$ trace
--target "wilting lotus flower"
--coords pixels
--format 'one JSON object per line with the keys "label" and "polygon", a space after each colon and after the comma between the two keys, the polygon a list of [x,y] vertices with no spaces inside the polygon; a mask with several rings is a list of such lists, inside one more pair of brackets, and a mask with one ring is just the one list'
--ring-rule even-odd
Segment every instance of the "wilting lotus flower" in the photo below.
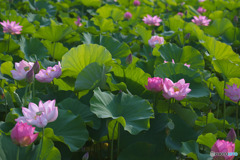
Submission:
{"label": "wilting lotus flower", "polygon": [[142,3],[138,0],[134,0],[133,4],[135,5],[133,6],[138,6]]}
{"label": "wilting lotus flower", "polygon": [[29,125],[26,123],[17,122],[14,128],[12,129],[11,134],[11,138],[13,142],[14,143],[23,147],[27,146],[31,144],[35,141],[38,136],[38,133],[34,134],[35,127],[33,127],[30,125]]}
{"label": "wilting lotus flower", "polygon": [[210,21],[212,20],[206,18],[206,16],[199,16],[199,18],[195,16],[194,15],[194,19],[192,19],[192,22],[196,23],[195,24],[200,26],[200,25],[204,26],[208,26]]}
{"label": "wilting lotus flower", "polygon": [[[211,150],[212,152],[216,152],[225,153],[234,152],[235,148],[235,144],[234,143],[223,140],[217,140],[213,146],[212,146]],[[234,156],[231,156],[225,155],[223,156],[214,156],[214,158],[216,158],[221,159],[221,158],[225,160],[233,160],[234,158]]]}
{"label": "wilting lotus flower", "polygon": [[48,67],[46,70],[42,69],[40,70],[38,74],[35,75],[35,77],[39,82],[46,83],[50,83],[54,78],[58,78],[62,73],[61,69],[61,65],[59,61],[57,66],[56,64],[54,67]]}
{"label": "wilting lotus flower", "polygon": [[161,21],[162,23],[162,19],[159,18],[161,17],[155,16],[153,17],[149,15],[146,15],[148,16],[143,18],[144,23],[150,25],[148,26],[154,25],[155,26],[159,26],[160,24]]}
{"label": "wilting lotus flower", "polygon": [[182,17],[183,15],[183,13],[182,12],[178,12],[177,14]]}
{"label": "wilting lotus flower", "polygon": [[132,18],[132,14],[130,12],[126,12],[124,15],[124,18],[128,20]]}
{"label": "wilting lotus flower", "polygon": [[145,85],[146,89],[147,89],[154,92],[158,92],[162,91],[163,87],[163,79],[159,77],[156,77],[152,78],[148,78],[148,85]]}
{"label": "wilting lotus flower", "polygon": [[203,13],[206,12],[206,9],[205,9],[201,7],[200,7],[196,10],[201,14]]}
{"label": "wilting lotus flower", "polygon": [[231,99],[232,101],[237,102],[240,100],[240,89],[239,87],[238,89],[236,84],[233,84],[233,86],[227,85],[228,89],[224,89],[225,91],[225,95]]}
{"label": "wilting lotus flower", "polygon": [[189,87],[190,84],[189,83],[185,83],[185,81],[186,80],[182,79],[175,83],[173,83],[170,79],[166,78],[165,79],[163,85],[163,95],[166,99],[175,98],[175,99],[180,101],[180,100],[184,99],[191,90]]}
{"label": "wilting lotus flower", "polygon": [[151,47],[154,48],[156,44],[163,44],[164,42],[164,38],[162,37],[156,36],[152,36],[150,40],[148,42]]}
{"label": "wilting lotus flower", "polygon": [[22,80],[26,78],[26,74],[31,70],[34,64],[35,63],[29,62],[27,62],[23,60],[18,63],[16,61],[15,65],[15,69],[17,70],[11,70],[11,72],[13,76],[14,79],[18,80]]}
{"label": "wilting lotus flower", "polygon": [[233,128],[228,132],[228,134],[226,140],[230,142],[233,142],[234,143],[236,139],[236,137],[237,137],[235,132]]}
{"label": "wilting lotus flower", "polygon": [[82,27],[82,25],[81,21],[80,23],[81,19],[78,15],[77,19],[78,20],[74,22],[76,25],[80,27],[81,25]]}
{"label": "wilting lotus flower", "polygon": [[42,104],[42,101],[39,102],[39,106],[38,106],[34,103],[29,103],[29,104],[28,108],[22,107],[22,112],[24,116],[19,118],[15,120],[18,122],[20,122],[27,123],[31,125],[35,125],[40,128],[42,128],[46,126],[48,122],[52,122],[56,120],[58,116],[58,109],[55,105],[55,100],[51,101],[50,100]]}
{"label": "wilting lotus flower", "polygon": [[20,26],[19,23],[14,22],[16,21],[11,22],[10,23],[8,19],[6,23],[6,21],[0,22],[0,23],[3,27],[3,32],[5,33],[9,33],[13,35],[16,34],[21,34],[20,30],[21,31],[23,26]]}

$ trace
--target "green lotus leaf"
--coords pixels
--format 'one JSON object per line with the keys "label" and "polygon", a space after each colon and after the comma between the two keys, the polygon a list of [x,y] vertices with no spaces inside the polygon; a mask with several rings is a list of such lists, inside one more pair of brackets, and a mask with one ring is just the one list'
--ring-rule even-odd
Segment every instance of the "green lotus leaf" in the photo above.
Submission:
{"label": "green lotus leaf", "polygon": [[63,142],[64,143],[69,147],[72,152],[74,152],[80,149],[85,143],[88,139],[88,132],[84,123],[84,122],[80,116],[80,115],[77,116],[72,113],[69,111],[58,109],[59,115],[56,121],[49,123],[48,124],[46,127],[46,131],[45,136],[54,140]]}
{"label": "green lotus leaf", "polygon": [[209,148],[213,148],[212,147],[217,140],[216,136],[215,135],[211,133],[208,133],[204,135],[201,135],[198,137],[197,142],[200,144],[202,144],[209,147]]}
{"label": "green lotus leaf", "polygon": [[84,5],[88,7],[100,7],[102,2],[101,0],[86,0],[88,1],[84,0],[80,0],[80,2]]}
{"label": "green lotus leaf", "polygon": [[108,92],[103,92],[102,93],[100,89],[95,89],[94,92],[94,96],[91,98],[90,103],[90,110],[100,118],[109,118],[113,119],[117,121],[123,126],[124,130],[125,130],[134,135],[135,135],[144,130],[148,130],[150,126],[149,122],[151,117],[153,116],[153,111],[151,105],[145,100],[137,96],[130,95],[123,92],[118,94],[119,95],[113,95],[112,93]]}
{"label": "green lotus leaf", "polygon": [[99,8],[98,8],[96,12],[102,17],[105,18],[112,17],[114,20],[115,21],[123,20],[124,16],[124,12],[116,6],[115,5],[109,6],[111,5],[105,5],[103,6]]}
{"label": "green lotus leaf", "polygon": [[103,65],[103,66],[98,65],[96,62],[95,62],[88,65],[79,73],[75,83],[75,91],[91,90],[96,88],[97,87],[104,87],[106,84],[106,75],[105,75],[108,71],[107,67]]}
{"label": "green lotus leaf", "polygon": [[134,30],[136,33],[140,35],[143,40],[144,44],[147,45],[148,45],[148,41],[151,37],[151,31],[150,30],[146,30],[146,28],[141,25],[136,25],[135,29]]}
{"label": "green lotus leaf", "polygon": [[217,37],[221,35],[228,29],[233,27],[233,25],[229,19],[224,18],[222,19],[217,19],[212,22],[210,26],[209,26],[204,29],[205,33],[206,33],[213,36]]}
{"label": "green lotus leaf", "polygon": [[239,65],[234,63],[227,59],[223,59],[219,60],[216,60],[212,61],[214,69],[219,73],[222,73],[224,77],[225,78],[229,79],[232,78],[236,78],[236,77],[240,78],[240,74],[239,69],[240,71],[240,67]]}
{"label": "green lotus leaf", "polygon": [[99,16],[95,16],[95,17],[91,19],[94,23],[95,25],[100,27],[100,31],[102,32],[106,32],[108,31],[113,32],[114,30],[114,24],[112,19],[107,19]]}
{"label": "green lotus leaf", "polygon": [[116,39],[112,37],[108,36],[101,36],[103,35],[97,36],[91,36],[90,34],[86,33],[84,35],[84,43],[87,44],[98,44],[103,46],[111,53],[113,58],[120,58],[127,57],[131,52],[130,47],[124,42],[120,42]]}
{"label": "green lotus leaf", "polygon": [[[66,98],[68,99],[65,99],[59,103],[58,104],[59,107],[66,110],[70,110],[72,113],[76,115],[80,115],[85,123],[92,127],[92,128],[97,129],[100,127],[100,122],[96,115],[91,112],[89,106],[86,105],[80,102],[79,100],[71,98]],[[72,105],[69,105],[70,104]]]}
{"label": "green lotus leaf", "polygon": [[47,50],[44,46],[40,41],[39,39],[33,38],[28,39],[30,40],[23,38],[22,38],[20,42],[20,47],[21,51],[25,54],[25,58],[29,61],[34,61],[42,59],[47,56]]}
{"label": "green lotus leaf", "polygon": [[64,47],[62,43],[58,42],[54,42],[52,43],[51,41],[45,40],[41,42],[43,43],[43,45],[47,48],[48,52],[48,54],[49,54],[53,57],[54,55],[54,59],[61,60],[63,55],[68,52],[68,48]]}
{"label": "green lotus leaf", "polygon": [[172,62],[172,58],[175,62],[176,63],[181,63],[185,64],[186,63],[190,65],[191,65],[190,68],[195,69],[203,69],[205,65],[203,58],[200,52],[194,48],[190,46],[185,46],[184,48],[180,48],[175,44],[168,43],[161,46],[158,51],[160,52],[161,56],[165,61]]}
{"label": "green lotus leaf", "polygon": [[110,53],[106,48],[99,45],[93,44],[88,44],[90,45],[84,44],[82,45],[77,46],[79,47],[73,48],[65,54],[62,58],[62,69],[63,73],[62,75],[63,77],[66,76],[77,78],[78,75],[82,70],[84,68],[89,64],[95,62],[96,62],[100,65],[104,64],[107,62],[112,60],[112,57]]}
{"label": "green lotus leaf", "polygon": [[34,34],[34,37],[37,38],[45,39],[53,42],[58,42],[63,40],[67,35],[71,34],[73,30],[72,29],[72,28],[66,25],[59,25],[53,24],[53,21],[52,24],[50,26],[42,27]]}

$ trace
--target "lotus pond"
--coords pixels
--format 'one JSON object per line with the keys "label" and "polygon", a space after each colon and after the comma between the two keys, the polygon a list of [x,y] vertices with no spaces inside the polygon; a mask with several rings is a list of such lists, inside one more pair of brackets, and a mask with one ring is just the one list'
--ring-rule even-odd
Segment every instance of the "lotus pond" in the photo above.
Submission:
{"label": "lotus pond", "polygon": [[231,160],[240,158],[239,116],[240,88],[240,21],[240,0],[51,0],[0,0],[0,160],[176,160],[190,159],[197,160],[220,159]]}

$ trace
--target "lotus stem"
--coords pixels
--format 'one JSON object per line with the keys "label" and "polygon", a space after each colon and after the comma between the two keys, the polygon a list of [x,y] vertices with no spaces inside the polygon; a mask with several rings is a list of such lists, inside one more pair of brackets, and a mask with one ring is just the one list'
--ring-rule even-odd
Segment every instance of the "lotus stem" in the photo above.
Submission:
{"label": "lotus stem", "polygon": [[17,155],[16,160],[19,160],[20,152],[20,146],[17,146]]}
{"label": "lotus stem", "polygon": [[113,160],[113,152],[114,138],[114,134],[116,126],[118,122],[116,121],[114,126],[112,136],[111,149],[111,160]]}
{"label": "lotus stem", "polygon": [[43,143],[44,133],[44,128],[42,128],[42,135],[40,149],[38,159],[40,160],[40,158],[42,150]]}
{"label": "lotus stem", "polygon": [[155,118],[158,112],[156,107],[157,105],[157,97],[158,93],[154,93],[153,103],[153,107]]}
{"label": "lotus stem", "polygon": [[9,48],[10,44],[11,34],[9,34],[8,45],[7,52],[9,52]]}
{"label": "lotus stem", "polygon": [[24,103],[23,103],[25,107],[27,100],[27,93],[29,85],[27,85],[25,89],[24,99]]}
{"label": "lotus stem", "polygon": [[118,141],[117,152],[117,156],[119,154],[120,150],[120,127],[122,126],[118,125]]}
{"label": "lotus stem", "polygon": [[56,42],[54,42],[53,55],[53,60],[55,60],[55,57],[54,56],[55,52]]}
{"label": "lotus stem", "polygon": [[239,138],[239,128],[238,115],[238,109],[240,101],[238,101],[236,109],[236,120],[237,134],[237,138]]}
{"label": "lotus stem", "polygon": [[[224,113],[224,118],[223,127],[223,131],[225,131],[225,127],[226,115],[226,108],[225,95],[225,90],[224,90],[223,95],[224,104],[224,108],[223,113],[224,111],[223,115]],[[224,79],[224,89],[225,89],[226,85],[226,81]]]}

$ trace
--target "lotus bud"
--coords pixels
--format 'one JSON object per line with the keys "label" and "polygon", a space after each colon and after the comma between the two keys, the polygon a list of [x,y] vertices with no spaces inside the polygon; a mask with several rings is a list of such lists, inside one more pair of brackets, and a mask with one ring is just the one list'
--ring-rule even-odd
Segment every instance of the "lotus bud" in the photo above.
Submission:
{"label": "lotus bud", "polygon": [[238,23],[238,16],[234,16],[234,19],[233,19],[235,23]]}
{"label": "lotus bud", "polygon": [[88,160],[89,158],[89,153],[88,152],[84,154],[82,158],[82,160]]}
{"label": "lotus bud", "polygon": [[34,69],[32,68],[26,75],[26,80],[28,83],[32,83],[34,79]]}
{"label": "lotus bud", "polygon": [[130,12],[126,12],[124,15],[124,18],[128,20],[132,18],[132,14]]}
{"label": "lotus bud", "polygon": [[234,143],[236,139],[236,134],[233,128],[228,132],[228,134],[226,140],[230,142],[233,142]]}
{"label": "lotus bud", "polygon": [[38,61],[36,61],[33,66],[34,72],[34,73],[38,73],[40,69],[40,66]]}
{"label": "lotus bud", "polygon": [[186,40],[188,40],[190,37],[190,33],[187,33],[184,38]]}
{"label": "lotus bud", "polygon": [[188,13],[187,11],[187,9],[184,13],[186,17]]}
{"label": "lotus bud", "polygon": [[131,64],[132,62],[132,58],[133,60],[132,54],[129,54],[126,58],[126,64]]}
{"label": "lotus bud", "polygon": [[141,4],[139,0],[134,0],[134,4],[133,2],[134,6],[139,6]]}

